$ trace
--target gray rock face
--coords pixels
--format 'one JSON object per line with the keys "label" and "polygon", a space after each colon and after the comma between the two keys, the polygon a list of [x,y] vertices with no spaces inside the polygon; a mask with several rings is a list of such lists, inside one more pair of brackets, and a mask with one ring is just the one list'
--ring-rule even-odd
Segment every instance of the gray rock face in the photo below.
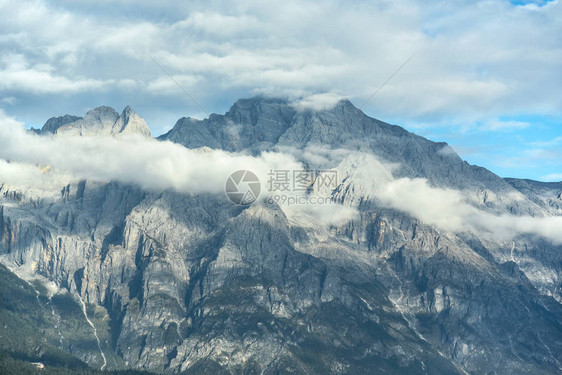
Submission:
{"label": "gray rock face", "polygon": [[547,183],[530,180],[514,179],[506,179],[506,181],[516,189],[526,196],[537,205],[553,214],[559,215],[562,214],[562,182],[553,182]]}
{"label": "gray rock face", "polygon": [[122,134],[136,134],[141,135],[148,138],[152,137],[150,130],[145,121],[128,105],[123,111],[119,118],[115,122],[111,131],[111,135]]}
{"label": "gray rock face", "polygon": [[222,149],[228,151],[240,151],[245,149],[264,150],[278,143],[280,136],[287,131],[296,112],[285,99],[267,99],[263,98],[259,100],[253,99],[242,99],[236,102],[224,116],[213,114],[207,119],[201,121],[190,118],[181,118],[170,132],[161,136],[160,139],[169,140],[182,144],[189,148],[209,147],[215,149]]}
{"label": "gray rock face", "polygon": [[[343,180],[333,196],[341,202],[359,202],[359,216],[339,226],[303,225],[290,220],[281,208],[274,205],[233,206],[223,195],[149,192],[116,183],[98,184],[85,181],[62,187],[60,195],[44,194],[0,184],[0,251],[2,262],[29,268],[100,309],[99,321],[108,321],[106,333],[100,325],[102,348],[128,366],[163,373],[175,373],[186,370],[198,373],[277,373],[502,374],[556,374],[562,372],[561,248],[538,238],[521,236],[509,243],[480,238],[473,234],[449,234],[366,198],[370,185],[359,187]],[[208,147],[257,154],[260,150],[294,149],[296,156],[317,145],[335,149],[359,150],[396,164],[395,176],[424,177],[434,186],[455,188],[471,192],[480,208],[496,212],[547,215],[558,208],[541,197],[551,197],[556,187],[543,188],[531,182],[505,181],[482,168],[468,165],[442,143],[434,143],[398,127],[369,118],[346,101],[325,112],[297,111],[284,100],[256,98],[238,101],[225,116],[213,115],[206,120],[181,119],[164,138],[191,147]],[[138,122],[131,113],[119,115],[106,109],[87,114],[84,120],[98,129],[122,129],[125,124]],[[91,356],[90,363],[99,367],[100,356]],[[108,368],[117,368],[116,362],[108,362]]]}
{"label": "gray rock face", "polygon": [[40,134],[55,134],[58,129],[63,126],[77,121],[82,119],[81,117],[69,115],[65,115],[63,116],[50,118],[44,125],[40,130]]}
{"label": "gray rock face", "polygon": [[113,108],[102,106],[89,111],[84,117],[69,123],[62,124],[54,130],[54,133],[61,135],[98,136],[114,136],[122,134],[130,135],[134,134],[146,137],[151,137],[150,131],[145,121],[128,106],[123,111],[120,116]]}

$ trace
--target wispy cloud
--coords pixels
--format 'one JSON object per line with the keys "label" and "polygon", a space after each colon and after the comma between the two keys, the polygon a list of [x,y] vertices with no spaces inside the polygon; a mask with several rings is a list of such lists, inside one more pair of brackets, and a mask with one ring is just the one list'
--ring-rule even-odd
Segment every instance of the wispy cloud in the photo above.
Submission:
{"label": "wispy cloud", "polygon": [[532,125],[528,122],[518,121],[505,121],[496,120],[485,123],[482,127],[483,130],[498,131],[508,131],[527,128]]}
{"label": "wispy cloud", "polygon": [[544,141],[538,141],[530,142],[530,146],[531,145],[538,148],[546,148],[551,147],[558,146],[562,144],[562,136],[559,136],[552,139]]}
{"label": "wispy cloud", "polygon": [[454,233],[470,232],[492,240],[500,240],[511,239],[515,236],[526,234],[541,236],[557,244],[562,244],[562,233],[559,229],[562,225],[562,217],[554,216],[539,217],[535,216],[517,216],[506,213],[500,214],[483,210],[471,204],[468,196],[462,192],[431,187],[425,179],[399,179],[388,184],[377,194],[377,198],[385,205],[405,212],[419,219],[423,222]]}
{"label": "wispy cloud", "polygon": [[558,230],[562,225],[562,216],[519,216],[511,214],[507,208],[502,209],[502,204],[507,207],[511,204],[519,204],[526,199],[518,192],[500,197],[502,202],[492,209],[482,206],[474,196],[474,191],[463,191],[433,187],[424,178],[393,178],[391,173],[392,167],[370,155],[352,155],[340,164],[341,177],[347,181],[342,191],[355,193],[353,200],[368,199],[386,207],[401,211],[427,224],[451,233],[472,233],[487,239],[496,241],[510,239],[523,235],[538,235],[558,244],[562,243],[562,232]]}
{"label": "wispy cloud", "polygon": [[[116,180],[136,184],[148,189],[174,189],[181,192],[192,193],[210,192],[215,193],[224,191],[224,183],[231,172],[241,169],[250,169],[265,179],[270,168],[302,168],[291,155],[268,153],[256,157],[219,151],[191,150],[177,144],[138,137],[122,137],[38,136],[25,131],[22,125],[11,119],[4,116],[0,120],[0,158],[30,165],[47,166],[67,173],[75,178],[91,179],[102,181]],[[38,174],[32,169],[25,169],[24,172],[30,172],[29,179],[35,178]]]}
{"label": "wispy cloud", "polygon": [[541,179],[545,181],[554,182],[561,182],[562,180],[562,173],[552,173],[554,174],[549,174],[542,177]]}
{"label": "wispy cloud", "polygon": [[62,76],[56,75],[52,73],[52,68],[48,66],[39,66],[27,67],[23,66],[17,67],[9,66],[0,71],[0,90],[4,91],[13,92],[23,91],[36,94],[65,94],[83,91],[96,91],[116,85],[117,81],[112,79],[103,81],[99,80],[80,77],[73,77],[72,79]]}
{"label": "wispy cloud", "polygon": [[[40,136],[27,132],[20,123],[0,112],[0,183],[53,192],[60,193],[60,188],[71,182],[83,179],[105,182],[112,181],[135,184],[149,191],[173,190],[189,194],[215,193],[224,195],[225,183],[230,174],[241,169],[250,170],[258,176],[264,187],[271,170],[304,170],[304,165],[291,153],[265,152],[256,157],[245,154],[206,149],[189,149],[177,144],[132,136],[114,137]],[[290,218],[307,216],[317,222],[325,224],[340,224],[349,220],[356,214],[355,209],[331,202],[327,205],[295,204],[283,206],[286,213]],[[304,196],[305,192],[289,192],[294,198]],[[269,197],[264,193],[261,199],[265,200]]]}
{"label": "wispy cloud", "polygon": [[15,104],[17,101],[17,99],[16,98],[12,96],[7,96],[9,97],[5,97],[0,100],[1,102],[6,104],[11,105]]}
{"label": "wispy cloud", "polygon": [[323,94],[314,94],[293,102],[292,106],[298,110],[305,110],[310,109],[318,111],[322,110],[326,110],[332,108],[339,102],[344,98],[342,96],[334,93],[325,93]]}

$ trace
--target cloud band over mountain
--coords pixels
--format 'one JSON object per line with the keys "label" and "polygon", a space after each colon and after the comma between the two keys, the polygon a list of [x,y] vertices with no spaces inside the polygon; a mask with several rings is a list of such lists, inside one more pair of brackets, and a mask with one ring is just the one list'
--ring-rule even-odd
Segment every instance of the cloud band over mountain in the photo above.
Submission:
{"label": "cloud band over mountain", "polygon": [[[0,121],[0,159],[0,179],[7,184],[36,186],[65,185],[69,180],[88,179],[102,181],[116,181],[135,184],[149,190],[173,189],[180,192],[196,194],[223,192],[226,179],[232,172],[245,168],[256,173],[264,184],[270,170],[297,170],[305,168],[299,160],[299,155],[310,158],[314,153],[286,148],[281,152],[265,152],[256,157],[245,154],[206,149],[188,149],[178,144],[137,137],[38,136],[25,130],[22,124],[2,114]],[[454,233],[470,232],[489,237],[508,239],[521,234],[533,234],[542,236],[556,243],[562,243],[562,217],[536,217],[494,213],[475,206],[465,192],[433,187],[424,179],[392,178],[392,170],[397,166],[376,161],[358,168],[362,175],[353,179],[357,184],[367,180],[367,191],[363,193],[383,206],[404,212],[426,223]],[[353,204],[348,202],[348,206],[334,205],[323,206],[309,205],[298,205],[285,208],[287,216],[296,218],[304,214],[324,224],[340,224],[357,216]],[[326,149],[321,162],[342,163],[346,156],[353,158],[356,153],[348,150],[334,150]],[[44,173],[52,168],[54,173]]]}

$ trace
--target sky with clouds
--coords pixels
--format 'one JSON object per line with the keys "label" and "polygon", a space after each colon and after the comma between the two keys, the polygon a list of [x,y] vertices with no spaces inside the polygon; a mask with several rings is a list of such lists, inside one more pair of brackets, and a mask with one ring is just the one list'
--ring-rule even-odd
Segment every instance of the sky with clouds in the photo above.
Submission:
{"label": "sky with clouds", "polygon": [[398,125],[437,141],[448,141],[467,161],[484,166],[503,177],[526,177],[545,180],[562,180],[562,5],[555,1],[410,1],[247,1],[234,3],[221,1],[187,2],[159,1],[0,1],[0,110],[28,126],[41,126],[48,117],[65,114],[83,115],[87,110],[100,105],[110,105],[119,111],[128,104],[147,120],[154,134],[164,133],[182,116],[206,117],[152,60],[156,60],[209,112],[224,113],[236,99],[261,94],[291,97],[297,99],[347,97],[359,107],[398,67],[414,54],[408,64],[362,109],[369,115]]}

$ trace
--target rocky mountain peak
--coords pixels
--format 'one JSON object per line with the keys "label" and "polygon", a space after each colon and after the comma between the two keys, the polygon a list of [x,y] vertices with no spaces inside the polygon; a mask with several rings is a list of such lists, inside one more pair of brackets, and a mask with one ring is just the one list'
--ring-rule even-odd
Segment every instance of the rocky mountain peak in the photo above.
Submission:
{"label": "rocky mountain peak", "polygon": [[145,121],[129,106],[126,106],[121,114],[114,124],[111,133],[112,135],[121,134],[137,134],[148,138],[152,136],[149,128]]}
{"label": "rocky mountain peak", "polygon": [[99,106],[87,112],[84,118],[95,118],[103,120],[116,118],[120,116],[119,115],[112,107],[106,106]]}
{"label": "rocky mountain peak", "polygon": [[346,113],[358,115],[364,115],[362,111],[353,104],[350,100],[346,99],[342,99],[335,104],[331,109],[328,109],[332,112],[339,113]]}
{"label": "rocky mountain peak", "polygon": [[54,134],[60,127],[65,125],[82,119],[82,117],[74,116],[66,114],[67,115],[57,117],[53,117],[46,121],[46,122],[41,129],[39,133],[42,134]]}
{"label": "rocky mountain peak", "polygon": [[295,112],[286,99],[265,97],[261,96],[256,96],[256,97],[245,99],[240,99],[234,103],[230,110],[224,115],[229,119],[236,123],[243,124],[250,124],[255,125],[262,119],[269,121],[274,121],[279,120],[284,121],[288,117],[292,117]]}
{"label": "rocky mountain peak", "polygon": [[120,134],[137,134],[146,137],[151,137],[150,129],[144,120],[129,106],[125,107],[120,116],[112,107],[104,106],[100,106],[87,112],[84,118],[76,118],[75,121],[66,122],[58,127],[52,132],[58,134],[88,136],[114,136]]}
{"label": "rocky mountain peak", "polygon": [[[360,151],[372,154],[380,160],[399,166],[393,170],[394,177],[425,178],[434,186],[462,189],[468,188],[479,189],[488,189],[500,192],[514,192],[513,188],[502,179],[487,170],[467,164],[445,143],[432,141],[412,133],[399,126],[389,124],[366,115],[349,100],[343,99],[331,107],[319,110],[303,108],[285,99],[258,96],[253,98],[237,100],[225,115],[214,114],[204,120],[185,118],[179,120],[171,131],[159,138],[178,143],[193,149],[204,147],[257,154],[272,147],[283,147],[287,149],[305,150],[310,147],[322,147],[323,151],[336,150]],[[443,173],[444,169],[451,173]]]}

